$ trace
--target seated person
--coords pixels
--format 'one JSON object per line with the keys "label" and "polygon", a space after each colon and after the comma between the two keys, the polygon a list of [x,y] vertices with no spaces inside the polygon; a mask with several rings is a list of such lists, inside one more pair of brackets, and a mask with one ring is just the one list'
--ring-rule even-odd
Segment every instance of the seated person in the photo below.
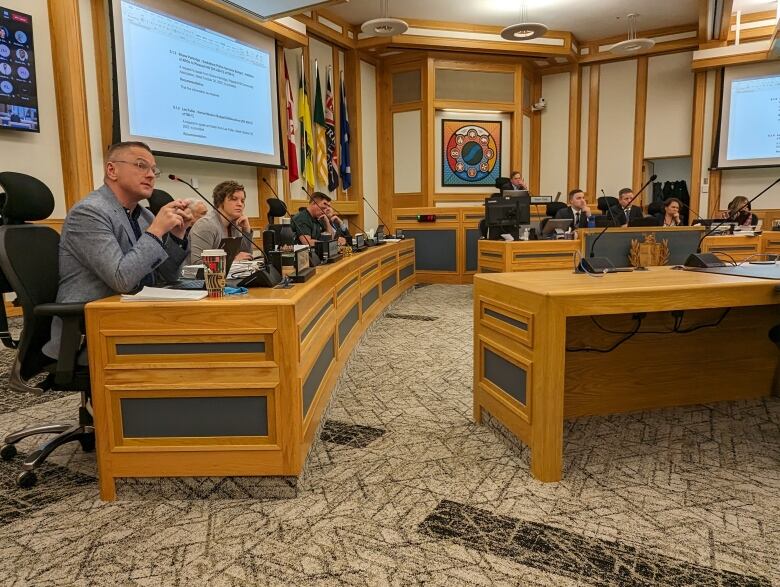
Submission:
{"label": "seated person", "polygon": [[588,226],[588,220],[593,216],[584,195],[583,191],[577,187],[569,192],[568,196],[569,206],[558,211],[555,216],[556,219],[570,219],[574,228],[584,228]]}
{"label": "seated person", "polygon": [[512,171],[510,175],[510,182],[504,184],[501,189],[502,191],[509,190],[528,190],[527,183],[524,179],[519,171]]}
{"label": "seated person", "polygon": [[634,191],[630,188],[624,188],[619,191],[618,198],[618,206],[613,207],[610,212],[616,223],[622,226],[627,226],[631,220],[644,218],[644,214],[641,206],[635,205],[630,203],[634,197]]}
{"label": "seated person", "polygon": [[[292,223],[299,243],[314,246],[315,241],[320,240],[323,232],[323,226],[320,222],[320,218],[324,217],[327,224],[326,212],[332,198],[321,192],[314,192],[307,207],[303,208],[293,216]],[[325,226],[330,228],[329,223]]]}
{"label": "seated person", "polygon": [[681,222],[680,212],[681,208],[681,201],[678,199],[673,197],[667,199],[663,202],[664,208],[663,212],[660,212],[654,216],[658,221],[659,226],[667,227],[680,226]]}
{"label": "seated person", "polygon": [[343,247],[347,242],[347,237],[351,237],[347,225],[337,215],[330,201],[325,208],[326,212],[325,216],[323,217],[327,223],[324,227],[326,231],[330,228],[330,232],[338,241],[338,245]]}
{"label": "seated person", "polygon": [[[163,206],[156,215],[138,204],[152,195],[156,178],[161,174],[149,147],[142,142],[124,142],[111,146],[106,157],[104,184],[81,200],[68,212],[62,228],[59,246],[59,285],[56,301],[60,303],[87,302],[117,294],[134,292],[142,287],[179,279],[181,266],[189,254],[188,231],[192,223],[192,217],[185,200],[174,200]],[[62,325],[61,320],[55,317],[52,322],[51,339],[42,349],[49,358],[58,358]],[[80,356],[80,364],[86,364],[85,357]]]}
{"label": "seated person", "polygon": [[[241,236],[236,229],[227,222],[222,216],[212,209],[207,212],[205,216],[195,222],[190,233],[191,246],[189,260],[189,264],[200,264],[203,250],[219,248],[219,244],[223,238]],[[248,218],[244,213],[246,195],[243,186],[232,180],[220,182],[214,189],[212,196],[215,207],[234,224],[238,226],[248,239],[252,239],[252,232]],[[238,261],[252,259],[252,246],[247,239],[242,238],[240,251],[234,260]]]}
{"label": "seated person", "polygon": [[735,222],[740,226],[754,226],[758,225],[758,217],[751,212],[751,205],[748,199],[743,196],[736,196],[729,204],[727,210],[722,213],[722,218]]}

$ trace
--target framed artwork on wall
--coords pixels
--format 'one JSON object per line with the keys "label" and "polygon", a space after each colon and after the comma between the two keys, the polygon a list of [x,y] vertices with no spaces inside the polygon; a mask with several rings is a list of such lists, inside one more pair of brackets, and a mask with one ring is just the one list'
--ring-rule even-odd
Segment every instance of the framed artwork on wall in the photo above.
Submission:
{"label": "framed artwork on wall", "polygon": [[502,120],[464,120],[442,119],[441,141],[442,149],[441,158],[442,187],[493,186],[497,178],[501,176],[502,138]]}

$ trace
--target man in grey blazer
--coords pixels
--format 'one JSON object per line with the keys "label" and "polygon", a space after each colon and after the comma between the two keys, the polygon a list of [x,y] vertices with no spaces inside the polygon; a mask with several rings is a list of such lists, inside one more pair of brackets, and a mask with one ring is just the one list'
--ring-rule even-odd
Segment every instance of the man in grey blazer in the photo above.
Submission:
{"label": "man in grey blazer", "polygon": [[[156,216],[138,203],[150,197],[160,173],[149,147],[139,141],[113,145],[108,151],[103,185],[89,194],[69,211],[63,225],[59,247],[59,287],[56,302],[86,302],[121,293],[133,292],[145,286],[178,279],[181,266],[189,253],[188,231],[193,219],[186,200],[174,200],[161,208]],[[52,338],[44,347],[43,352],[52,359],[58,356],[62,322],[56,317],[52,324]]]}

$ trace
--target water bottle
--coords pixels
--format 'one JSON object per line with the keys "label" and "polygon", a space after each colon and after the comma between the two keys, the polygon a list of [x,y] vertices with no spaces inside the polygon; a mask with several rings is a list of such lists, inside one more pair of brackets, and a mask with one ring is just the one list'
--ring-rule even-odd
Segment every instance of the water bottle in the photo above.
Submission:
{"label": "water bottle", "polygon": [[521,240],[526,241],[530,240],[529,239],[529,229],[526,227],[523,232]]}
{"label": "water bottle", "polygon": [[587,218],[587,224],[588,228],[594,228],[595,226],[595,218],[592,214],[591,216]]}

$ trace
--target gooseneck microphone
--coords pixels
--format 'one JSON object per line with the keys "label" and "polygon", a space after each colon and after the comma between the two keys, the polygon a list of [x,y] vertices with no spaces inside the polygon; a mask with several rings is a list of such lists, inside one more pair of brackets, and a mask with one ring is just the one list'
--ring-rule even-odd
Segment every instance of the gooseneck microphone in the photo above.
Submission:
{"label": "gooseneck microphone", "polygon": [[609,205],[608,197],[605,192],[603,188],[601,188],[601,192],[604,199],[605,204],[608,213],[611,218],[614,225],[619,225],[614,215],[613,207]]}
{"label": "gooseneck microphone", "polygon": [[[735,211],[732,213],[735,217],[742,211],[747,208],[749,210],[753,201],[754,201],[777,184],[780,183],[780,176],[778,178]],[[711,226],[709,230],[704,233],[697,245],[697,253],[700,252],[701,243],[702,243],[704,239],[724,224],[733,220],[730,215],[725,218],[715,225]]]}
{"label": "gooseneck microphone", "polygon": [[369,207],[375,214],[385,227],[388,230],[389,226],[381,217],[378,212],[365,197],[363,194],[362,199]]}
{"label": "gooseneck microphone", "polygon": [[[648,180],[633,197],[628,203],[628,207],[632,206],[631,205],[637,198],[647,187],[650,184],[657,179],[657,175],[653,174]],[[592,243],[590,248],[589,257],[593,258],[595,245],[598,241],[603,235],[611,226],[606,226],[596,237]],[[617,223],[617,221],[613,219],[614,222]]]}

